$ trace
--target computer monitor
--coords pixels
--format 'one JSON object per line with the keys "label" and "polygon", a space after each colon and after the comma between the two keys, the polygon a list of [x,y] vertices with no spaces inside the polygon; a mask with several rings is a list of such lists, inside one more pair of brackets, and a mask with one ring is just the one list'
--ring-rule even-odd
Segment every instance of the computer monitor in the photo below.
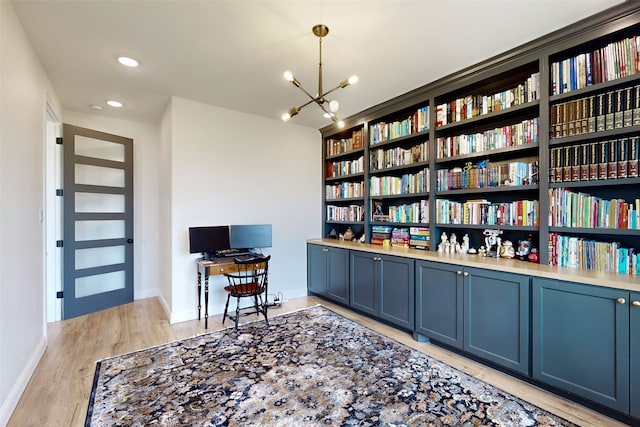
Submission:
{"label": "computer monitor", "polygon": [[233,249],[245,249],[264,248],[272,246],[272,224],[253,224],[251,225],[232,225],[229,227],[230,233],[230,247]]}
{"label": "computer monitor", "polygon": [[229,226],[223,226],[193,227],[189,227],[189,237],[190,253],[203,253],[207,259],[214,256],[216,252],[230,248]]}

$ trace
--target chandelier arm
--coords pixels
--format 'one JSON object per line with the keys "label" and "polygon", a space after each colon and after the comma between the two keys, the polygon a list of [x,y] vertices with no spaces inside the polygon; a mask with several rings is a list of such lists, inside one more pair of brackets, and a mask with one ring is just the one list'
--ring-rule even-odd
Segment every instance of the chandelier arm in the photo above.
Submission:
{"label": "chandelier arm", "polygon": [[341,84],[340,84],[335,87],[322,94],[319,98],[323,98],[327,95],[343,87]]}
{"label": "chandelier arm", "polygon": [[[302,85],[297,85],[297,87],[307,95],[311,100],[312,101],[318,102],[319,97],[315,97],[313,96],[302,87]],[[305,105],[307,105],[306,103]]]}

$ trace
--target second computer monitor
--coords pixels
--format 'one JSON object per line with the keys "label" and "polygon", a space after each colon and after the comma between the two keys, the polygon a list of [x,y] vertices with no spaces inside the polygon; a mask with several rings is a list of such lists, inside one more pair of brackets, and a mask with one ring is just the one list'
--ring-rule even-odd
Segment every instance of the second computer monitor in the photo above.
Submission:
{"label": "second computer monitor", "polygon": [[229,233],[230,247],[233,249],[250,249],[272,247],[272,224],[252,224],[250,225],[231,225],[229,228]]}

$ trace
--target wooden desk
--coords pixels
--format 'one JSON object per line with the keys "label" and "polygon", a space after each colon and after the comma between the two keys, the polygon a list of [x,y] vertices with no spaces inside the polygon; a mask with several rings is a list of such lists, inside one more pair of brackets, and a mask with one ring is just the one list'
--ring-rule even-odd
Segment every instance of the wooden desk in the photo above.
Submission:
{"label": "wooden desk", "polygon": [[238,266],[235,264],[233,256],[226,258],[216,258],[209,260],[197,259],[197,275],[198,309],[198,321],[201,317],[201,308],[202,278],[204,275],[204,309],[205,329],[208,329],[208,310],[209,288],[209,277],[211,276],[222,275],[226,273],[238,271]]}

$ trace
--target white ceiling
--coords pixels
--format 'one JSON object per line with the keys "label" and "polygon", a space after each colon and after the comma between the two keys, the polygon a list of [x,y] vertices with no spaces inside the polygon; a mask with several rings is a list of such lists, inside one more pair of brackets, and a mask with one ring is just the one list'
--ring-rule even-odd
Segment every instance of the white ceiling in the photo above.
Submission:
{"label": "white ceiling", "polygon": [[[306,96],[281,77],[289,68],[309,92],[315,95],[317,88],[318,39],[310,32],[313,25],[323,23],[331,29],[323,43],[323,85],[326,90],[352,74],[359,75],[359,83],[336,92],[342,118],[347,117],[451,73],[522,44],[621,2],[617,0],[344,0],[340,1],[158,0],[11,0],[20,21],[66,110],[95,113],[130,120],[157,123],[170,97],[176,96],[278,120],[284,111],[308,101]],[[317,106],[309,105],[291,120],[297,124],[320,129],[329,124]],[[141,64],[138,69],[128,69],[115,62],[120,55],[135,57]],[[125,103],[121,110],[106,106],[106,99],[116,99]],[[105,108],[99,112],[89,109],[92,103]]]}

